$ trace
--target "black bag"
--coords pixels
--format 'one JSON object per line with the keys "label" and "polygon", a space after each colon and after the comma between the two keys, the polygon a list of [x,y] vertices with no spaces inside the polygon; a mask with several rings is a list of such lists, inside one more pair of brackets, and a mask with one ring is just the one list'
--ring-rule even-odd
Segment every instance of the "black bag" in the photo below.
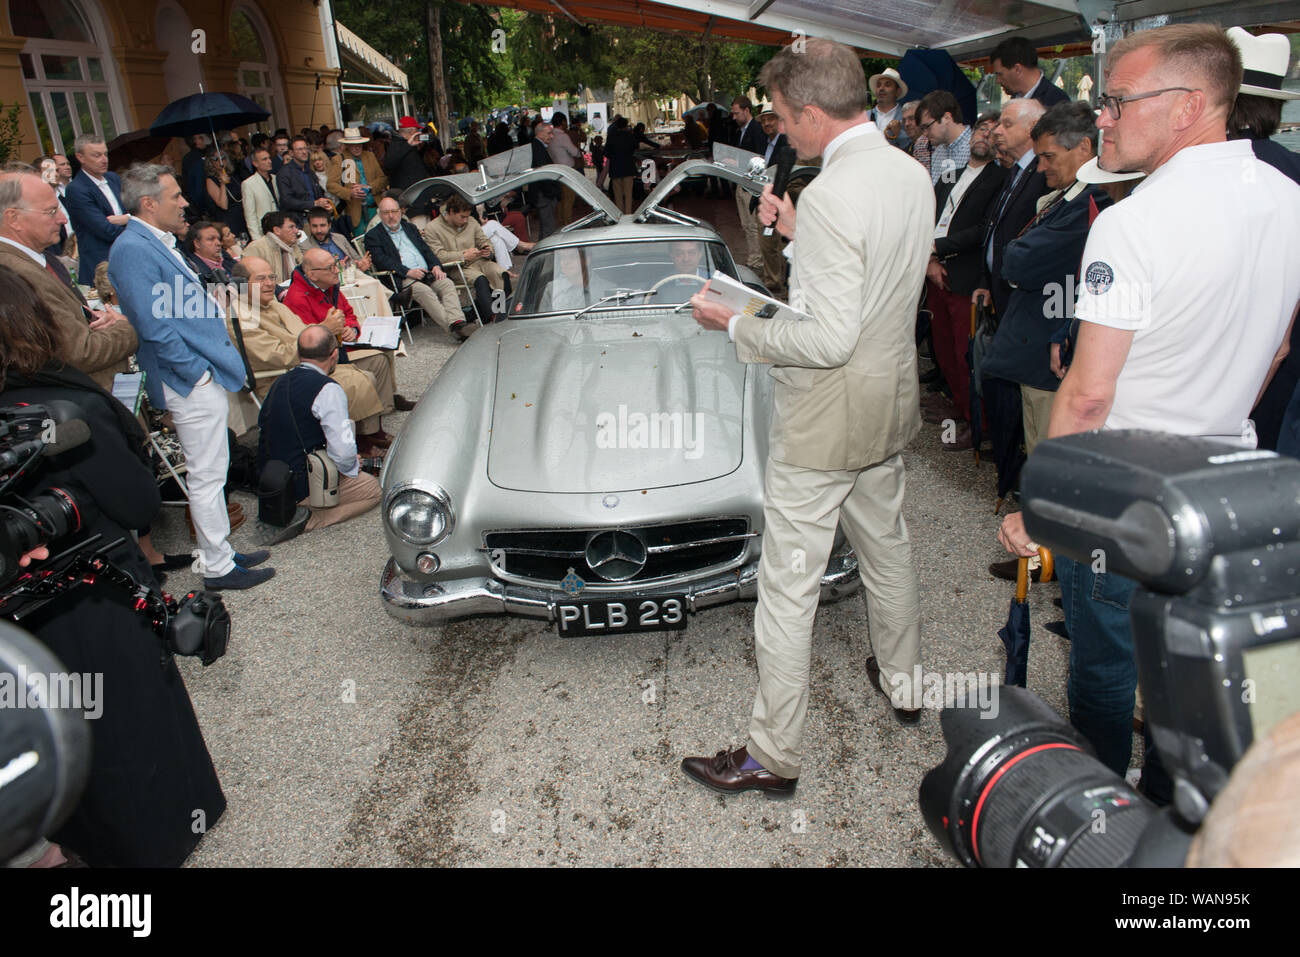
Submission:
{"label": "black bag", "polygon": [[284,527],[290,524],[296,512],[297,502],[294,473],[288,464],[281,460],[268,460],[261,473],[258,490],[259,506],[259,521],[277,527]]}

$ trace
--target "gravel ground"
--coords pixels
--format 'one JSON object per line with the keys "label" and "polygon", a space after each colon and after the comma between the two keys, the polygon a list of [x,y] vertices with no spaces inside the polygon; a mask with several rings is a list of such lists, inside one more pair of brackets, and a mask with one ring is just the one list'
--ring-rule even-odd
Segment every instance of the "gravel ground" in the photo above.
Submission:
{"label": "gravel ground", "polygon": [[[655,864],[946,866],[947,861],[922,821],[915,796],[922,775],[944,757],[937,711],[925,711],[918,727],[901,727],[867,681],[862,663],[869,652],[865,608],[860,594],[819,610],[816,626],[804,772],[795,800],[777,803],[753,793],[725,798],[689,782],[677,768],[681,758],[743,743],[756,681],[752,642],[752,602],[709,609],[692,618],[687,631],[565,640],[540,621],[485,618],[432,629],[413,629],[390,618],[380,606],[376,584],[387,553],[377,510],[350,522],[312,533],[272,550],[277,577],[253,591],[226,594],[235,628],[227,657],[205,670],[192,658],[180,662],[230,807],[189,861],[192,866]],[[906,511],[922,588],[922,661],[927,671],[1001,673],[1004,658],[997,632],[1005,620],[1012,586],[987,574],[987,562],[998,559],[992,466],[941,449],[938,426],[928,426],[905,454],[908,480]],[[1031,590],[1033,634],[1028,686],[1063,713],[1068,644],[1041,626],[1059,618],[1053,584]],[[420,328],[411,357],[399,361],[399,389],[418,395],[456,347],[437,329]],[[179,510],[165,510],[154,539],[166,552],[190,548]],[[256,501],[237,494],[251,520],[232,536],[237,549],[254,548]],[[173,592],[199,583],[185,571],[168,582]],[[384,422],[395,433],[404,416]]]}

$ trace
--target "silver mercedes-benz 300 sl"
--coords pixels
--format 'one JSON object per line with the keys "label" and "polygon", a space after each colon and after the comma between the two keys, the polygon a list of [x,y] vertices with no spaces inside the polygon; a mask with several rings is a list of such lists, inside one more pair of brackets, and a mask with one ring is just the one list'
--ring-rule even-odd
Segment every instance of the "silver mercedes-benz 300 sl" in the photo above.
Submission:
{"label": "silver mercedes-benz 300 sl", "polygon": [[[391,555],[379,584],[385,608],[403,622],[426,625],[470,615],[507,614],[554,620],[562,634],[597,634],[682,628],[698,609],[755,595],[763,522],[763,479],[771,405],[771,383],[766,370],[740,363],[726,335],[704,332],[692,318],[688,300],[715,271],[762,289],[752,271],[737,266],[723,241],[708,225],[661,205],[683,179],[718,174],[757,194],[768,180],[759,170],[735,172],[698,160],[676,168],[632,215],[622,216],[603,194],[573,170],[551,165],[486,184],[475,175],[438,178],[437,185],[480,203],[536,180],[558,180],[574,188],[593,209],[592,215],[539,243],[528,257],[508,309],[509,320],[487,325],[456,352],[433,381],[390,450],[383,472],[383,521]],[[857,561],[841,536],[821,582],[823,600],[837,599],[857,588]],[[420,196],[429,180],[406,194]]]}

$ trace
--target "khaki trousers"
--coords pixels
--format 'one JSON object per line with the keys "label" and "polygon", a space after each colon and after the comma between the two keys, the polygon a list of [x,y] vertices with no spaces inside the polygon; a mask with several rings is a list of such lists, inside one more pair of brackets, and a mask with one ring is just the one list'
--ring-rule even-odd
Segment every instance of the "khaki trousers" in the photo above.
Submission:
{"label": "khaki trousers", "polygon": [[787,261],[782,253],[787,241],[774,229],[771,237],[760,235],[759,240],[763,266],[761,274],[762,281],[774,298],[785,300],[788,292],[786,277],[786,269]]}
{"label": "khaki trousers", "polygon": [[832,549],[837,525],[842,524],[856,554],[866,595],[870,644],[880,665],[882,685],[889,691],[894,675],[905,675],[909,689],[913,670],[919,663],[919,610],[918,583],[902,511],[905,479],[902,457],[898,454],[883,462],[857,471],[825,471],[801,468],[769,459],[767,463],[763,538],[755,619],[755,651],[760,679],[750,726],[749,754],[771,772],[783,777],[799,777],[802,761],[802,739],[807,710],[813,622],[819,598],[820,581]]}
{"label": "khaki trousers", "polygon": [[1026,455],[1031,454],[1038,443],[1047,438],[1050,418],[1055,392],[1042,390],[1021,384],[1022,402],[1022,415],[1025,438]]}
{"label": "khaki trousers", "polygon": [[[395,360],[392,352],[365,349],[349,351],[349,361],[347,366],[340,366],[336,371],[351,366],[372,379],[381,405],[380,415],[394,412],[394,395],[397,391],[395,379]],[[378,415],[364,420],[366,424],[373,424],[374,428],[361,428],[361,434],[370,434],[379,430]]]}
{"label": "khaki trousers", "polygon": [[405,280],[403,289],[412,288],[412,299],[433,322],[445,331],[449,331],[451,325],[464,319],[455,285],[448,277],[429,284],[423,281],[413,280]]}
{"label": "khaki trousers", "polygon": [[[342,522],[365,512],[379,504],[382,494],[381,487],[376,477],[364,471],[353,477],[339,475],[339,501],[335,506],[324,508],[310,507],[311,515],[305,528],[306,532]],[[310,499],[304,499],[298,505],[308,506]]]}
{"label": "khaki trousers", "polygon": [[762,256],[759,243],[760,224],[756,212],[750,213],[749,206],[753,197],[745,189],[736,188],[735,199],[741,228],[744,234],[746,247],[742,256],[741,251],[737,250],[737,259],[743,258],[744,264],[760,274],[763,267]]}
{"label": "khaki trousers", "polygon": [[624,176],[611,179],[614,203],[622,213],[634,213],[633,200],[633,184],[634,176]]}

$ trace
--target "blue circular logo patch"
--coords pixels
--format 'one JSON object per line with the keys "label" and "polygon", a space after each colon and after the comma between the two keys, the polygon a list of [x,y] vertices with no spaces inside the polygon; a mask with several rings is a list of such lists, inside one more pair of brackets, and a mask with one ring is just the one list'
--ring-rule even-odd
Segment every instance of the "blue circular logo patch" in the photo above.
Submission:
{"label": "blue circular logo patch", "polygon": [[1113,270],[1106,262],[1096,261],[1087,266],[1084,276],[1085,285],[1090,294],[1097,295],[1105,293],[1112,285],[1114,278]]}

